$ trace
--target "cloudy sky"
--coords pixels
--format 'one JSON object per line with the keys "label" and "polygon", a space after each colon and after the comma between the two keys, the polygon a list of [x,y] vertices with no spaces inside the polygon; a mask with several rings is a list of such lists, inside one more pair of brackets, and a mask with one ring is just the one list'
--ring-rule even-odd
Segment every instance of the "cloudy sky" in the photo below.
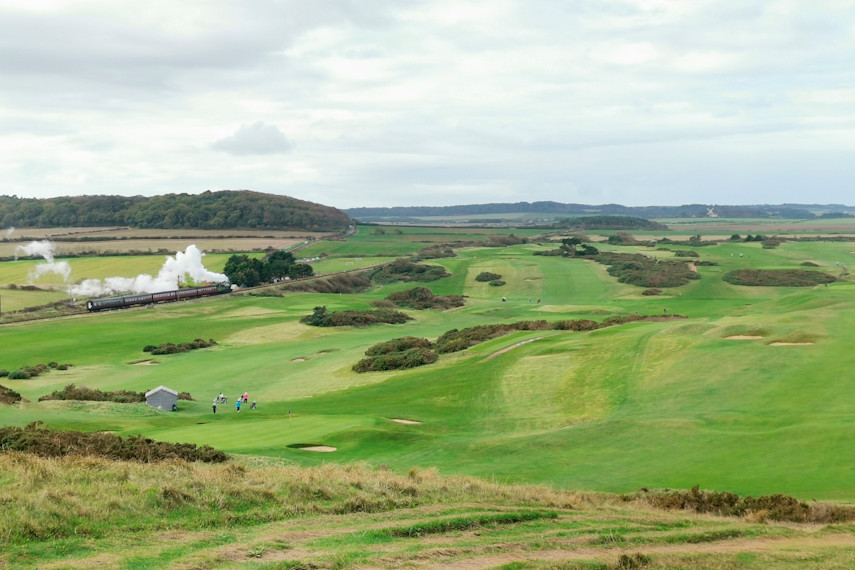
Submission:
{"label": "cloudy sky", "polygon": [[855,203],[855,4],[849,0],[301,0],[230,1],[170,0],[0,0],[0,195],[35,197],[87,194],[152,195],[226,189],[246,189],[286,195],[339,207],[440,205],[547,200],[634,205],[796,203]]}

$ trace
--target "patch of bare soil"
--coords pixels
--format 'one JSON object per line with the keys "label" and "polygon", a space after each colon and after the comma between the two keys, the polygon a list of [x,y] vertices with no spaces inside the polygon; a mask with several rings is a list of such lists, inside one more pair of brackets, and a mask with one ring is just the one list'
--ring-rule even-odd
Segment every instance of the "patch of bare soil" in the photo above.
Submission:
{"label": "patch of bare soil", "polygon": [[299,449],[304,451],[321,452],[325,453],[329,452],[333,452],[337,451],[337,448],[330,446],[309,446],[307,447],[300,447]]}
{"label": "patch of bare soil", "polygon": [[752,340],[765,338],[760,335],[732,335],[724,338],[727,340]]}
{"label": "patch of bare soil", "polygon": [[404,424],[420,424],[423,422],[419,421],[411,420],[396,418],[390,418],[391,420],[392,421]]}
{"label": "patch of bare soil", "polygon": [[802,346],[813,345],[813,342],[780,342],[776,341],[776,342],[769,343],[769,346]]}
{"label": "patch of bare soil", "polygon": [[[751,552],[773,552],[783,556],[788,554],[796,558],[819,548],[855,548],[855,537],[848,534],[833,534],[835,535],[785,538],[778,539],[767,537],[743,540],[739,539],[713,543],[660,545],[627,549],[610,549],[606,552],[602,549],[587,548],[552,550],[545,550],[533,552],[512,552],[455,560],[443,560],[442,568],[455,569],[495,568],[516,562],[547,561],[595,560],[615,564],[622,554],[631,555],[637,552],[642,552],[646,555],[679,555]],[[433,557],[431,564],[437,564],[437,558]]]}
{"label": "patch of bare soil", "polygon": [[693,263],[689,263],[688,266],[690,270],[694,272],[698,272],[696,265]]}

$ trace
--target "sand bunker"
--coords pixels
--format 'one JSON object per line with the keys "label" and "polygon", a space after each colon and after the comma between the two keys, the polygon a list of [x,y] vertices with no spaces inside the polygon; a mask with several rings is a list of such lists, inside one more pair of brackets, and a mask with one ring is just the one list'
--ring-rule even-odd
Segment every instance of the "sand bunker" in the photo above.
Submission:
{"label": "sand bunker", "polygon": [[306,361],[306,359],[301,357],[296,358],[292,359],[292,362],[302,362]]}
{"label": "sand bunker", "polygon": [[752,340],[765,338],[760,335],[733,335],[724,338],[730,340]]}
{"label": "sand bunker", "polygon": [[694,263],[689,263],[688,266],[690,270],[697,273],[699,271]]}
{"label": "sand bunker", "polygon": [[159,363],[152,360],[146,360],[145,361],[135,362],[131,364],[133,365],[156,365]]}
{"label": "sand bunker", "polygon": [[779,342],[775,342],[769,343],[769,346],[802,346],[813,345],[813,342]]}
{"label": "sand bunker", "polygon": [[397,418],[391,418],[391,422],[392,421],[404,424],[420,424],[423,422],[412,420],[403,419]]}
{"label": "sand bunker", "polygon": [[337,448],[329,446],[309,446],[305,447],[300,447],[299,450],[318,452],[332,452],[337,451]]}

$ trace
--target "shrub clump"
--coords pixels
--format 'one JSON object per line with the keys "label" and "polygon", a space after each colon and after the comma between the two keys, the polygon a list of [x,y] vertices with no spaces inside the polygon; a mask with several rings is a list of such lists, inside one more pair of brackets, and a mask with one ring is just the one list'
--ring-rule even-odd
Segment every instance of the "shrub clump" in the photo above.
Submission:
{"label": "shrub clump", "polygon": [[722,516],[744,516],[752,514],[763,519],[804,523],[829,523],[846,521],[855,518],[855,507],[803,502],[789,496],[781,494],[762,496],[756,498],[749,496],[743,497],[729,492],[701,491],[697,485],[689,490],[666,490],[658,492],[640,492],[632,496],[624,496],[630,499],[638,499],[659,508],[670,510],[687,510],[699,513],[710,513]]}
{"label": "shrub clump", "polygon": [[21,401],[21,394],[5,386],[0,385],[0,403],[10,405]]}
{"label": "shrub clump", "polygon": [[52,369],[65,370],[74,365],[70,364],[59,364],[55,362],[51,362],[47,364],[39,364],[31,366],[25,366],[10,372],[7,370],[0,370],[0,377],[7,377],[13,380],[23,380],[36,377]]}
{"label": "shrub clump", "polygon": [[655,296],[659,295],[663,292],[662,289],[656,288],[650,288],[643,291],[642,290],[642,295],[647,296]]}
{"label": "shrub clump", "polygon": [[769,270],[739,269],[726,274],[721,278],[726,282],[737,285],[752,286],[806,287],[838,281],[835,277],[819,271],[801,270]]}
{"label": "shrub clump", "polygon": [[145,402],[145,393],[122,390],[107,392],[73,384],[69,384],[62,389],[40,397],[38,401],[61,400],[90,401],[107,401],[121,403],[136,403]]}
{"label": "shrub clump", "polygon": [[427,339],[409,336],[394,339],[373,345],[365,352],[367,358],[361,360],[351,368],[355,371],[360,372],[396,370],[412,368],[435,362],[439,358],[432,349],[434,345]]}
{"label": "shrub clump", "polygon": [[491,280],[488,284],[491,286],[496,287],[502,286],[506,284],[506,282],[500,279],[495,279]]}
{"label": "shrub clump", "polygon": [[47,429],[38,421],[23,428],[17,427],[0,428],[0,452],[17,451],[31,453],[44,457],[60,457],[70,455],[98,456],[114,460],[136,461],[147,463],[170,460],[196,461],[214,463],[221,463],[228,460],[229,456],[223,452],[206,445],[199,447],[195,444],[189,443],[176,444],[151,440],[140,435],[124,438],[108,433],[100,432],[90,433],[75,431],[64,431]]}
{"label": "shrub clump", "polygon": [[312,326],[324,327],[345,326],[365,326],[382,323],[393,324],[401,324],[413,318],[401,312],[387,309],[376,309],[359,311],[355,310],[336,311],[331,313],[327,311],[326,306],[314,307],[313,313],[302,318],[299,322]]}
{"label": "shrub clump", "polygon": [[403,291],[393,293],[386,297],[386,301],[393,303],[393,306],[405,307],[417,310],[432,309],[438,309],[445,310],[451,308],[464,306],[464,301],[463,297],[458,295],[440,296],[434,294],[430,289],[421,286]]}
{"label": "shrub clump", "polygon": [[416,281],[424,283],[431,281],[435,281],[451,275],[441,265],[426,265],[422,263],[414,263],[408,259],[401,258],[376,269],[371,275],[371,281],[379,285],[384,285],[388,283],[393,283],[397,281]]}
{"label": "shrub clump", "polygon": [[[515,331],[532,330],[556,330],[589,331],[630,322],[648,320],[663,320],[662,316],[648,316],[635,314],[631,315],[608,317],[600,323],[588,319],[566,320],[551,322],[542,320],[495,324],[481,325],[460,330],[454,329],[447,331],[436,340],[435,351],[440,354],[460,351],[483,342]],[[685,318],[678,315],[672,315],[667,319],[676,318]]]}
{"label": "shrub clump", "polygon": [[633,254],[614,252],[602,252],[590,258],[608,267],[608,273],[617,278],[619,282],[650,288],[675,287],[685,285],[691,280],[700,278],[699,274],[691,270],[687,263],[681,261],[652,259],[642,254]]}
{"label": "shrub clump", "polygon": [[700,257],[698,253],[692,250],[675,250],[674,253],[676,257],[689,257],[693,258]]}
{"label": "shrub clump", "polygon": [[502,275],[500,274],[489,272],[480,272],[475,278],[476,281],[481,282],[488,282],[501,279]]}
{"label": "shrub clump", "polygon": [[212,339],[206,340],[198,338],[191,342],[176,344],[170,342],[157,345],[146,345],[143,349],[144,352],[148,352],[154,355],[174,354],[198,349],[207,348],[218,344]]}

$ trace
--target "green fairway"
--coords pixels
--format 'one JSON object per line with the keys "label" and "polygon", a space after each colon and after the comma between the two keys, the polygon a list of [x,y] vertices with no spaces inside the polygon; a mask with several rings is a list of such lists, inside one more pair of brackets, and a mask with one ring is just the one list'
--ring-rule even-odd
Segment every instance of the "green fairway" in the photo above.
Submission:
{"label": "green fairway", "polygon": [[[315,328],[298,323],[318,305],[334,310],[370,308],[372,302],[418,283],[397,283],[356,295],[287,293],[280,297],[225,296],[49,321],[0,326],[0,370],[53,362],[74,365],[27,380],[0,379],[28,401],[0,408],[0,424],[21,425],[38,420],[56,427],[144,434],[159,440],[208,444],[227,452],[277,457],[300,464],[364,461],[397,469],[435,466],[441,471],[591,490],[630,491],[640,487],[705,488],[751,494],[788,493],[804,498],[855,500],[852,482],[855,388],[849,377],[855,358],[848,348],[855,339],[855,286],[849,277],[825,287],[743,287],[723,282],[722,276],[735,269],[815,269],[836,276],[855,262],[852,242],[788,241],[771,250],[756,242],[733,241],[696,249],[700,279],[651,297],[642,295],[644,288],[620,283],[595,261],[532,254],[554,246],[530,243],[504,247],[468,247],[456,250],[457,256],[426,261],[446,267],[452,277],[424,284],[437,294],[465,295],[465,307],[448,311],[405,311],[415,319],[399,326]],[[586,332],[555,330],[518,331],[410,370],[356,374],[351,368],[371,345],[405,335],[434,339],[450,329],[527,320],[603,319],[634,314],[662,316],[683,315],[684,319],[637,322]],[[440,228],[386,228],[383,235],[363,226],[354,240],[314,243],[299,256],[321,256],[316,271],[331,272],[367,266],[446,241],[484,241],[491,230],[465,232]],[[87,402],[38,402],[39,397],[71,383],[100,389],[144,391],[162,385],[193,395],[195,402],[180,401],[178,413],[156,411],[143,405]],[[98,277],[156,271],[163,259],[145,256],[71,259],[74,276]],[[214,339],[218,346],[181,354],[151,356],[141,350],[148,344],[188,342],[196,338]],[[0,263],[0,283],[24,282],[34,261]],[[596,244],[600,247],[668,259],[685,246],[664,246],[670,249]],[[259,409],[235,412],[234,399],[247,390]],[[506,285],[495,287],[474,278],[481,272],[499,273]],[[220,271],[227,255],[206,256],[207,268]],[[230,400],[213,415],[210,401],[222,391]],[[326,453],[301,449],[308,444],[336,448]]]}

